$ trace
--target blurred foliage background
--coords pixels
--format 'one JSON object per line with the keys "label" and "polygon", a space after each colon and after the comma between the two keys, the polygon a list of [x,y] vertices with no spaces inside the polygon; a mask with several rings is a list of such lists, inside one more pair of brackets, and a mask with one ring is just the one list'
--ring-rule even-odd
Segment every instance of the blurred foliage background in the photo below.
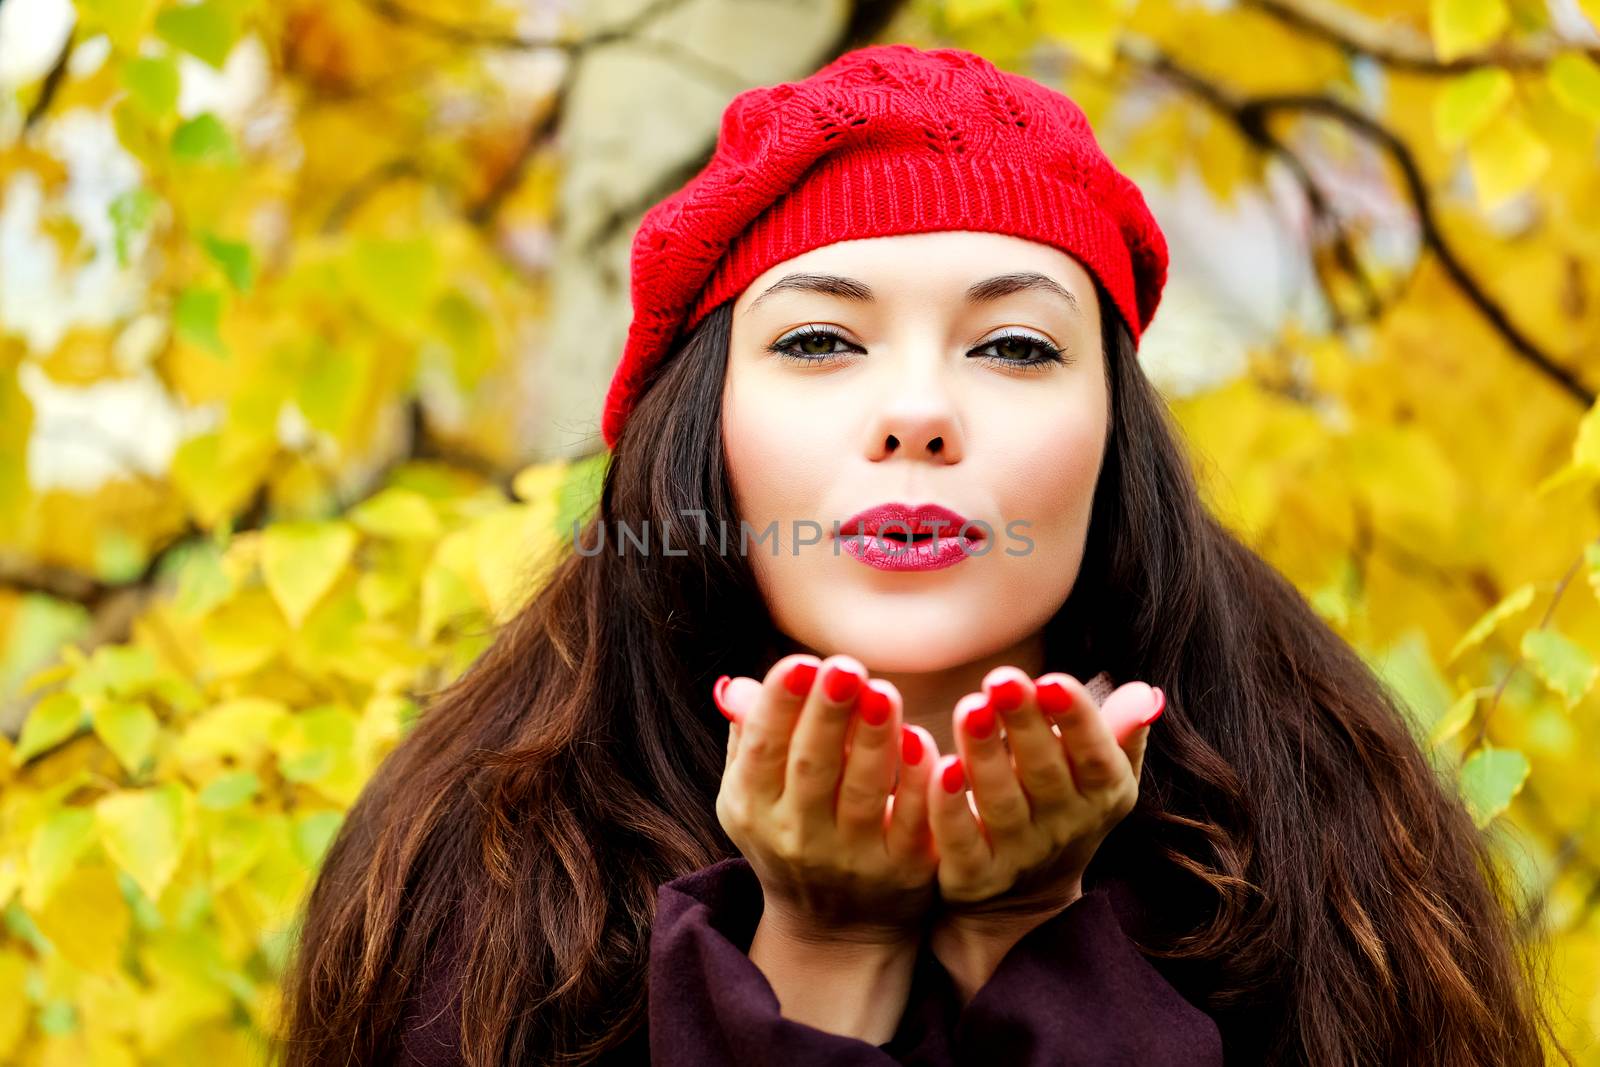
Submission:
{"label": "blurred foliage background", "polygon": [[628,322],[627,247],[641,210],[683,182],[710,154],[721,109],[740,88],[802,77],[849,47],[881,40],[966,47],[1063,90],[1085,107],[1108,154],[1140,182],[1171,240],[1174,272],[1140,356],[1185,428],[1210,506],[1289,576],[1401,694],[1440,773],[1460,788],[1521,888],[1529,936],[1550,941],[1566,1042],[1600,1064],[1600,828],[1596,814],[1600,457],[1600,0],[845,0],[800,4],[778,0],[456,0],[0,0],[0,1062],[128,1064],[260,1060],[297,904],[343,811],[434,690],[465,668],[527,594],[593,501],[605,460],[597,415]]}

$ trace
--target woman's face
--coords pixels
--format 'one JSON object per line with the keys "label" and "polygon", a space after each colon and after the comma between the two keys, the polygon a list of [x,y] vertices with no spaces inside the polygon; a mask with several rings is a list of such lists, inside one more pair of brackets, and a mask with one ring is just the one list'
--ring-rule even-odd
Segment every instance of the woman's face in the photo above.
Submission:
{"label": "woman's face", "polygon": [[[942,231],[838,242],[797,256],[762,273],[734,302],[722,421],[739,518],[749,526],[746,551],[774,620],[787,636],[821,655],[847,651],[873,672],[928,672],[969,663],[1032,639],[1068,596],[1080,567],[1107,430],[1108,397],[1098,304],[1091,276],[1070,254],[1030,240],[988,232]],[[871,515],[857,536],[835,536],[836,525],[881,504],[939,505],[969,521],[964,539],[955,519],[917,549],[873,535],[904,536],[909,524]],[[739,531],[729,531],[729,551],[739,551]]]}

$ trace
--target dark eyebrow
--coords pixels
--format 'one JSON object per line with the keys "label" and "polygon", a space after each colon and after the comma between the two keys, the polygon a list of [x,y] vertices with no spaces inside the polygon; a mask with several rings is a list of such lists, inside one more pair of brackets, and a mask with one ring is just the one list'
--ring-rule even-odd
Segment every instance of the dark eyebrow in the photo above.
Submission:
{"label": "dark eyebrow", "polygon": [[[967,303],[985,303],[1018,292],[1034,290],[1055,294],[1065,300],[1075,313],[1082,313],[1079,303],[1073,294],[1048,276],[1038,272],[1022,271],[994,276],[974,284],[964,293]],[[798,273],[785,276],[768,288],[747,307],[746,314],[752,311],[768,296],[785,291],[807,291],[858,302],[872,302],[875,297],[870,287],[860,281],[839,275],[807,273]]]}

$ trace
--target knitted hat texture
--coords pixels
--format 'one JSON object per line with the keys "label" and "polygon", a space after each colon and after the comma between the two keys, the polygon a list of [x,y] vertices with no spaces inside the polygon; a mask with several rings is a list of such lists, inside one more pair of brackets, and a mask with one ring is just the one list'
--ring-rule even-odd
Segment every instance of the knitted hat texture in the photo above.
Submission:
{"label": "knitted hat texture", "polygon": [[962,49],[889,44],[868,46],[846,53],[803,80],[749,89],[737,94],[724,110],[712,158],[692,179],[647,211],[634,235],[631,251],[632,322],[605,400],[601,429],[608,448],[614,448],[630,411],[675,340],[773,266],[815,248],[843,240],[941,230],[993,231],[1047,243],[1071,254],[1104,286],[1136,344],[1157,308],[1167,274],[1168,246],[1138,187],[1105,157],[1081,108],[1067,96]]}

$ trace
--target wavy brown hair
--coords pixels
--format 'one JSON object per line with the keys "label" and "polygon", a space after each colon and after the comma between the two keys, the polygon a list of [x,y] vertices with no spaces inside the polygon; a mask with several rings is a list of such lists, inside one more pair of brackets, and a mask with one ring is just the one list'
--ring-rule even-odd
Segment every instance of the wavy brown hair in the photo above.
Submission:
{"label": "wavy brown hair", "polygon": [[[794,645],[775,629],[745,558],[697,535],[685,512],[738,529],[719,427],[731,308],[722,304],[656,370],[616,447],[578,553],[566,543],[547,583],[459,679],[430,698],[416,727],[382,764],[348,813],[306,901],[285,992],[286,1035],[277,1049],[290,1067],[389,1063],[422,981],[449,954],[461,1055],[468,1064],[588,1063],[643,1036],[649,933],[659,884],[736,853],[715,817],[728,726],[708,696],[719,673],[759,676]],[[1127,328],[1100,290],[1112,418],[1080,575],[1045,634],[1047,669],[1146,680],[1166,690],[1168,709],[1148,741],[1137,808],[1100,845],[1084,883],[1118,882],[1139,901],[1138,946],[1184,994],[1216,1018],[1231,1062],[1317,1065],[1544,1064],[1543,1036],[1560,1052],[1547,1016],[1543,958],[1513,922],[1524,910],[1491,844],[1416,742],[1399,707],[1365,664],[1283,577],[1204,510],[1177,433],[1137,360]],[[675,554],[618,549],[600,534],[646,522],[655,545],[670,526]]]}

